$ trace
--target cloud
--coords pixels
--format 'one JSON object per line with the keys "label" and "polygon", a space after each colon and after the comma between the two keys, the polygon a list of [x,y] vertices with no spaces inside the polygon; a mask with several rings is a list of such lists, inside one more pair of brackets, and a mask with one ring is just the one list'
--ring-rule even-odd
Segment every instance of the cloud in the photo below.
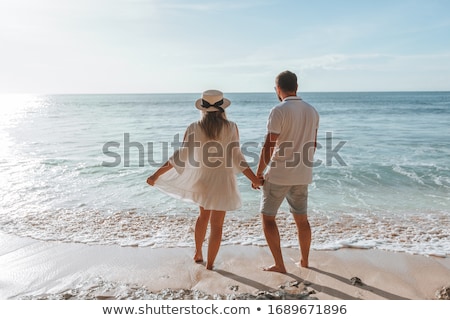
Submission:
{"label": "cloud", "polygon": [[446,54],[413,54],[409,55],[393,54],[370,53],[368,54],[328,54],[320,56],[297,59],[292,59],[291,64],[297,65],[303,70],[313,70],[317,69],[342,71],[355,70],[377,71],[382,70],[397,70],[409,68],[428,69],[450,69],[450,53]]}

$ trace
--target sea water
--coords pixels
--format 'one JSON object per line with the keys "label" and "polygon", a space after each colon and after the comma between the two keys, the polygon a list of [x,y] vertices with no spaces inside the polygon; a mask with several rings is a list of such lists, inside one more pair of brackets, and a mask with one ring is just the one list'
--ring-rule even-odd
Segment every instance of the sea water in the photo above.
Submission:
{"label": "sea water", "polygon": [[[179,145],[188,124],[199,119],[200,113],[193,105],[199,94],[118,94],[114,95],[0,95],[0,231],[41,240],[151,247],[193,246],[193,228],[198,210],[196,205],[171,198],[146,184],[146,178],[162,164]],[[304,93],[298,94],[318,110],[320,118],[313,182],[310,186],[308,210],[313,233],[312,247],[317,250],[336,249],[345,247],[370,248],[440,256],[450,256],[450,92],[373,92],[369,93]],[[266,134],[266,124],[270,109],[278,102],[274,93],[225,93],[233,103],[227,110],[227,117],[238,124],[242,148],[251,167],[256,168],[259,153]],[[251,189],[249,181],[239,174],[238,181],[243,203],[242,209],[227,213],[224,228],[223,244],[266,246],[259,217],[260,191]],[[294,222],[284,202],[277,217],[284,247],[298,247]]]}

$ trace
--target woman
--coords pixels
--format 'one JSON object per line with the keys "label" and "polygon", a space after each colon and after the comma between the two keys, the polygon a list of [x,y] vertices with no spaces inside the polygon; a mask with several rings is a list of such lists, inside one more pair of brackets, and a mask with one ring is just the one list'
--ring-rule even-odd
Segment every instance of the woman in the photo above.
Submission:
{"label": "woman", "polygon": [[195,227],[195,247],[194,262],[203,262],[202,245],[204,241],[208,224],[210,222],[210,233],[206,266],[207,270],[212,270],[214,261],[220,248],[224,218],[227,211],[235,210],[242,206],[236,178],[237,173],[242,172],[252,183],[252,188],[259,188],[263,183],[262,179],[257,178],[248,165],[240,150],[239,138],[237,124],[226,119],[225,109],[232,103],[227,99],[223,97],[223,93],[217,90],[208,90],[203,93],[201,98],[196,101],[195,105],[201,112],[201,119],[189,125],[186,131],[183,144],[163,166],[147,179],[147,183],[177,198],[193,202],[199,205],[200,211]]}

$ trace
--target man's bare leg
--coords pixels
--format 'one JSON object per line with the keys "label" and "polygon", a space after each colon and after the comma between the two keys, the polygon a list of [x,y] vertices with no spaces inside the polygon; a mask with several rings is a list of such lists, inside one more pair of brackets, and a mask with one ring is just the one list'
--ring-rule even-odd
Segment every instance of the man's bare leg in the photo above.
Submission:
{"label": "man's bare leg", "polygon": [[212,210],[210,218],[210,236],[208,246],[208,253],[206,267],[208,270],[212,270],[214,262],[219,250],[221,244],[222,238],[222,233],[225,214],[225,211],[220,211]]}
{"label": "man's bare leg", "polygon": [[202,207],[200,207],[200,212],[195,225],[194,240],[195,238],[195,246],[194,261],[199,263],[203,261],[202,248],[206,233],[210,217],[211,210],[206,210]]}
{"label": "man's bare leg", "polygon": [[306,214],[293,214],[294,219],[297,227],[298,238],[300,250],[301,257],[300,264],[301,267],[308,268],[309,264],[309,254],[311,242],[311,230],[309,222]]}
{"label": "man's bare leg", "polygon": [[275,272],[286,273],[286,271],[283,260],[280,242],[280,237],[278,228],[276,223],[275,216],[270,216],[261,214],[262,217],[263,229],[267,243],[272,254],[275,262],[275,264],[262,270],[267,271],[271,271]]}

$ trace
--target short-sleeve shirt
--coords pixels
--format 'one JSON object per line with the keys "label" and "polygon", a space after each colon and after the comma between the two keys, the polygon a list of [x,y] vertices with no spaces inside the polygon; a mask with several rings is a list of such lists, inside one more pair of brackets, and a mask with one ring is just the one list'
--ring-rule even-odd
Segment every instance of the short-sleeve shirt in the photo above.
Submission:
{"label": "short-sleeve shirt", "polygon": [[315,108],[310,105],[297,96],[292,96],[286,98],[279,104],[272,109],[268,118],[267,127],[268,133],[279,134],[269,167],[264,178],[274,184],[283,185],[304,185],[312,183],[312,175],[314,159],[316,137],[319,124],[319,115]]}

